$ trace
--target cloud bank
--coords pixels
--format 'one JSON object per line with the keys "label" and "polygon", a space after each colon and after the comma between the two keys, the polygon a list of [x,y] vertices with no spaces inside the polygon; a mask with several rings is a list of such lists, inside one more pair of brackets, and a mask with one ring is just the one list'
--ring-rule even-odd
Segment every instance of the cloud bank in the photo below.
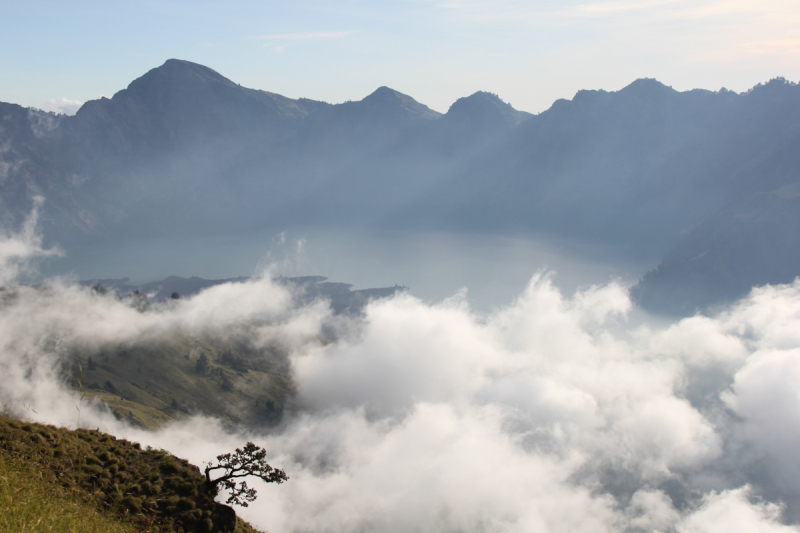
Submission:
{"label": "cloud bank", "polygon": [[[80,423],[168,450],[199,464],[250,439],[269,450],[270,463],[286,470],[292,479],[284,485],[259,487],[260,500],[240,514],[264,530],[292,532],[323,531],[639,532],[800,531],[800,475],[795,457],[800,441],[800,283],[754,289],[748,297],[715,317],[696,316],[673,324],[628,325],[632,305],[620,283],[585,289],[567,299],[552,283],[552,274],[538,273],[516,300],[489,315],[473,312],[463,292],[433,306],[406,294],[371,303],[362,318],[333,317],[325,301],[298,307],[292,294],[265,275],[248,282],[216,286],[191,298],[138,311],[118,298],[54,280],[36,289],[13,283],[20,264],[41,252],[34,222],[19,234],[7,234],[0,252],[4,286],[0,302],[0,400],[7,410],[45,422],[76,425],[78,397],[62,384],[59,368],[72,349],[140,343],[174,330],[220,336],[247,331],[254,348],[280,341],[289,353],[298,392],[280,427],[230,433],[216,420],[196,416],[152,434],[129,428],[102,410],[83,405]],[[324,345],[314,340],[323,327],[336,332],[338,341]]]}

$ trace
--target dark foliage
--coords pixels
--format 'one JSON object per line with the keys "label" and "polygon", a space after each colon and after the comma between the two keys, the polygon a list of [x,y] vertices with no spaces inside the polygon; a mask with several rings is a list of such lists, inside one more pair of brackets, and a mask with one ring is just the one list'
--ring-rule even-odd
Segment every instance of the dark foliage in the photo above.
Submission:
{"label": "dark foliage", "polygon": [[195,369],[199,374],[204,374],[208,371],[209,365],[209,360],[206,354],[201,354],[198,358],[195,364]]}
{"label": "dark foliage", "polygon": [[247,359],[226,349],[218,358],[219,363],[230,367],[238,372],[246,372],[250,369],[250,365]]}
{"label": "dark foliage", "polygon": [[[283,470],[272,468],[266,461],[266,451],[249,441],[242,450],[237,448],[233,454],[229,453],[217,456],[218,465],[209,464],[205,469],[206,483],[212,493],[216,494],[220,485],[231,493],[225,503],[238,505],[245,507],[256,499],[256,490],[247,486],[245,481],[235,481],[239,479],[252,476],[260,479],[268,483],[282,483],[289,479]],[[216,470],[223,470],[222,476],[212,479],[211,472]]]}

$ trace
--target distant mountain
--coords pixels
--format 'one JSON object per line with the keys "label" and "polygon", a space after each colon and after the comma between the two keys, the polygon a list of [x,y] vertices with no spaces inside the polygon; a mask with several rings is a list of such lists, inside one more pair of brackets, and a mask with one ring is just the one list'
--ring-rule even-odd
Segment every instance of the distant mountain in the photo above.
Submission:
{"label": "distant mountain", "polygon": [[[301,303],[309,303],[318,299],[329,299],[333,312],[355,314],[362,312],[369,301],[392,296],[408,289],[400,286],[351,290],[352,284],[329,282],[325,276],[304,276],[302,277],[281,277],[273,279],[276,283],[291,288],[295,293]],[[93,287],[100,292],[117,291],[122,297],[126,297],[132,293],[136,292],[144,296],[150,302],[160,302],[173,297],[176,292],[179,298],[191,297],[208,288],[227,283],[240,283],[250,279],[244,277],[210,280],[197,277],[185,278],[178,276],[169,276],[163,280],[137,285],[131,284],[129,278],[116,278],[83,280],[79,282],[82,286]]]}
{"label": "distant mountain", "polygon": [[297,137],[292,139],[306,149],[311,148],[316,156],[333,153],[341,156],[343,152],[357,152],[359,157],[367,156],[369,152],[380,151],[387,145],[395,142],[415,127],[423,123],[436,120],[441,114],[416,101],[411,97],[387,87],[380,87],[361,101],[350,101],[321,109],[302,122],[297,129]]}
{"label": "distant mountain", "polygon": [[[437,186],[429,206],[420,210],[455,227],[526,231],[530,229],[564,236],[662,250],[676,243],[680,234],[726,206],[756,192],[770,190],[795,181],[800,156],[800,87],[779,78],[742,94],[696,90],[680,93],[654,80],[638,80],[619,92],[581,91],[570,101],[560,99],[548,110],[519,124],[493,151],[481,154]],[[445,213],[432,209],[444,195],[451,195]]]}
{"label": "distant mountain", "polygon": [[422,120],[430,120],[438,118],[441,114],[432,110],[408,96],[384,86],[379,88],[362,100],[355,102],[347,102],[338,106],[333,106],[327,109],[327,113],[355,122],[373,121],[383,123],[407,123]]}
{"label": "distant mountain", "polygon": [[283,126],[283,122],[307,116],[328,105],[307,99],[294,100],[272,93],[242,87],[207,67],[185,61],[170,59],[160,67],[152,70],[112,97],[86,102],[74,117],[65,121],[65,126],[74,133],[113,150],[137,153],[156,153],[194,146],[199,141],[239,141],[244,134],[262,135],[270,130]]}
{"label": "distant mountain", "polygon": [[480,91],[468,97],[458,99],[443,117],[443,122],[472,127],[480,126],[485,129],[503,127],[513,127],[532,117],[532,114],[516,110],[510,104],[503,102],[496,94]]}
{"label": "distant mountain", "polygon": [[666,255],[658,267],[645,275],[641,281],[631,289],[631,294],[640,305],[652,311],[676,315],[687,315],[741,298],[755,285],[791,283],[800,273],[800,183],[795,183],[767,193],[756,193],[722,211],[699,225],[683,238],[677,246]]}
{"label": "distant mountain", "polygon": [[[795,183],[800,162],[800,87],[779,77],[740,94],[725,90],[679,92],[653,79],[639,79],[617,92],[582,91],[535,116],[516,110],[495,95],[482,91],[456,101],[444,116],[399,92],[383,86],[360,101],[333,105],[245,88],[204,66],[172,59],[136,80],[112,98],[88,102],[72,118],[0,103],[0,203],[4,220],[21,222],[38,193],[46,198],[42,220],[46,242],[83,253],[130,239],[184,239],[225,236],[272,228],[351,226],[378,231],[415,229],[533,234],[614,245],[624,253],[652,257],[675,247],[685,233],[749,197]],[[741,284],[757,282],[742,271]]]}

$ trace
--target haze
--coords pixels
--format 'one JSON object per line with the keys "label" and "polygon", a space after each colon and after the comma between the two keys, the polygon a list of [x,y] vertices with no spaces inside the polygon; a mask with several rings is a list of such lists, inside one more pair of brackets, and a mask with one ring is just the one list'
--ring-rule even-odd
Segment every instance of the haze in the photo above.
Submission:
{"label": "haze", "polygon": [[[447,2],[405,0],[396,2],[141,2],[123,5],[92,2],[9,2],[4,7],[0,88],[0,399],[3,413],[53,424],[96,428],[183,456],[198,465],[251,439],[291,478],[281,486],[260,486],[257,504],[237,512],[263,531],[294,533],[408,532],[800,532],[800,279],[800,5],[794,1]],[[163,396],[162,425],[149,432],[135,416],[121,417],[109,402],[145,397],[146,378],[115,375],[124,361],[173,354],[186,384],[207,378],[195,365],[199,354],[175,339],[203,344],[223,382],[209,381],[210,397],[181,409],[175,397]],[[254,402],[234,395],[269,385],[279,379],[286,395],[270,399],[270,417],[244,417]],[[85,386],[98,400],[84,402],[74,380],[76,364],[103,353],[102,376]],[[280,367],[255,386],[238,353]]]}

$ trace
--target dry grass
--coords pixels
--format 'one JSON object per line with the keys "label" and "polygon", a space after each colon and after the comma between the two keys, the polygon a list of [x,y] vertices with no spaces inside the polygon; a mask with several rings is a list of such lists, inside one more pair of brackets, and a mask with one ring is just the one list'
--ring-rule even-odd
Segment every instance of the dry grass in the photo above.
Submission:
{"label": "dry grass", "polygon": [[15,460],[5,453],[0,453],[0,531],[12,533],[20,532],[87,533],[131,533],[143,530],[101,512],[97,508],[66,489],[47,481],[41,470],[33,466]]}
{"label": "dry grass", "polygon": [[[49,531],[42,521],[47,514],[48,504],[39,505],[36,494],[43,491],[58,499],[66,498],[66,504],[59,507],[66,518],[66,531],[96,531],[83,526],[72,525],[79,516],[87,519],[92,515],[115,517],[121,524],[135,526],[134,530],[163,533],[254,532],[252,528],[237,518],[232,508],[214,502],[215,491],[209,489],[198,468],[162,450],[141,449],[139,445],[95,430],[72,430],[0,417],[0,456],[10,476],[18,476],[2,483],[4,507],[14,510],[9,518],[0,518],[0,531]],[[14,520],[18,528],[3,527],[2,520]],[[118,531],[118,529],[97,529],[97,531]],[[1,515],[9,514],[3,509]]]}

